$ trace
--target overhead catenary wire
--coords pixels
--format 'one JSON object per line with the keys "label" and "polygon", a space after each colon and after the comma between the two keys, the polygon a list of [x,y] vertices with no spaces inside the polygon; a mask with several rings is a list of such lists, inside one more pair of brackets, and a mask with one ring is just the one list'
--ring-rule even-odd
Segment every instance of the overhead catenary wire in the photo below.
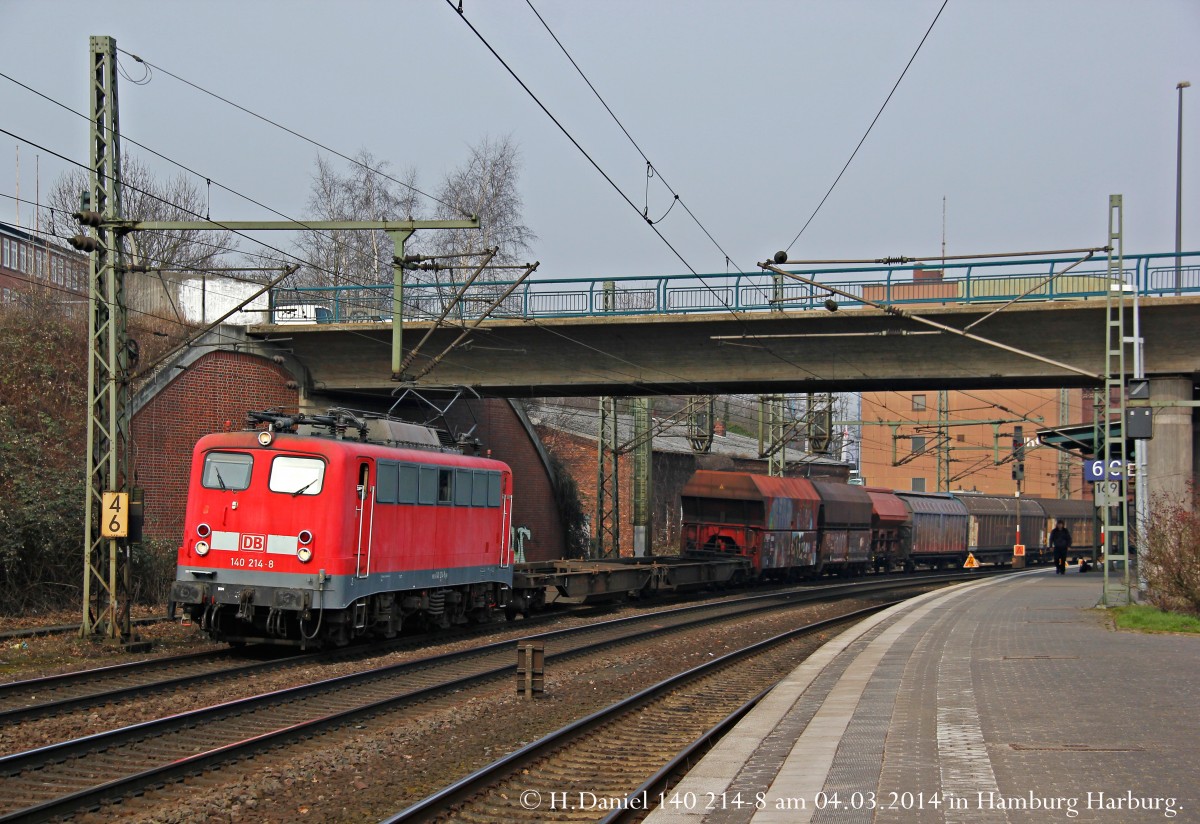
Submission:
{"label": "overhead catenary wire", "polygon": [[[301,260],[301,262],[306,262],[301,259],[293,254],[277,248],[270,245],[259,240],[255,238],[249,237],[240,232],[235,231],[226,229],[228,231],[232,231],[233,234],[240,235],[249,239],[253,242],[261,245],[266,248],[271,249],[276,252],[280,254],[290,258],[294,260]],[[59,157],[64,160],[86,170],[90,170],[90,168],[84,165],[62,155],[56,152],[54,152],[44,147],[38,146],[31,141],[26,140],[10,132],[4,132],[9,134],[15,138],[23,141],[49,152],[49,153]],[[186,171],[196,175],[200,174],[178,163],[150,148],[142,146],[143,145],[127,138],[128,142],[133,143],[131,144],[141,146],[157,156],[162,158],[167,161],[173,163]],[[83,115],[77,112],[73,112],[70,108],[65,106],[62,104],[57,102],[35,90],[32,89],[24,84],[19,83],[19,81],[16,81],[6,75],[1,75],[22,86],[52,102],[74,113],[84,119],[88,119]],[[635,382],[631,381],[630,386],[635,387],[642,391],[646,388],[653,385],[643,380],[640,379]],[[161,201],[165,203],[166,201],[150,192],[146,192],[135,187],[128,187],[136,191],[140,191],[148,196]],[[569,336],[559,333],[559,337],[561,337],[566,340],[574,342],[578,344],[580,342],[574,340]],[[218,183],[218,185],[239,196],[244,197],[231,189],[227,189],[227,188]],[[683,382],[689,382],[685,380],[687,379],[682,379],[681,376],[672,375],[671,377],[678,379]],[[602,352],[602,350],[595,349],[595,347],[590,347],[601,354],[608,354]],[[183,209],[186,211],[190,212],[194,215],[198,216],[195,212],[191,212],[191,210]],[[211,184],[211,180],[206,177],[206,182]],[[681,257],[679,258],[687,265],[688,265],[686,261]],[[172,205],[178,208],[178,204],[170,204]],[[638,368],[636,364],[632,364],[631,362],[627,362]],[[671,245],[668,241],[667,244],[670,248]],[[687,268],[691,269],[690,264]],[[631,374],[630,379],[634,378]],[[162,320],[170,320],[164,318]],[[665,238],[662,239],[666,242]],[[140,61],[144,63],[146,61]],[[236,105],[235,103],[230,105]],[[276,214],[280,214],[278,211]],[[308,265],[312,265],[310,262]],[[312,267],[315,268],[320,268],[318,267]],[[152,65],[151,63],[147,65]],[[357,285],[362,285],[361,283]],[[246,199],[251,200],[249,198]],[[672,249],[675,247],[671,247]],[[696,388],[699,389],[699,387]]]}
{"label": "overhead catenary wire", "polygon": [[[678,203],[682,206],[695,223],[727,260],[732,261],[731,257],[704,225],[696,216],[666,179],[659,168],[655,166],[591,81],[541,15],[533,5],[531,0],[526,0],[528,6],[595,96],[646,163],[647,169],[647,186],[651,175],[656,175],[673,197],[667,213]],[[647,190],[647,205],[643,210],[643,215],[648,221],[654,223],[660,222],[666,215],[656,221],[649,221],[648,214],[648,188]],[[734,263],[739,270],[742,268]]]}
{"label": "overhead catenary wire", "polygon": [[[274,252],[291,261],[300,263],[313,269],[332,276],[336,273],[316,265],[294,253],[272,245],[245,232],[230,228],[219,221],[210,221],[217,227],[234,235],[239,236]],[[89,166],[1,127],[0,132],[87,171],[92,171]],[[181,205],[167,200],[154,193],[123,182],[124,187],[177,209],[196,218],[201,218],[198,213]],[[381,284],[367,284],[347,277],[352,286],[365,289],[377,287]],[[304,221],[291,221],[297,223],[297,229],[307,228]],[[169,162],[174,162],[151,149],[147,149]]]}
{"label": "overhead catenary wire", "polygon": [[[36,94],[43,97],[48,100],[74,113],[82,118],[87,119],[85,116],[77,112],[75,112],[69,108],[58,102],[53,100],[47,96],[43,95],[35,90],[32,89],[24,84],[19,83],[19,81],[12,80],[23,87],[28,89]],[[294,260],[301,260],[301,262],[305,262],[298,257],[293,254],[285,252],[269,245],[263,242],[253,238],[247,238],[253,241],[251,242],[259,243],[265,247],[273,250],[290,258]],[[809,370],[805,369],[805,368],[798,364],[793,363],[787,359],[781,357],[776,353],[771,350],[767,346],[768,351],[770,351],[773,356],[778,357],[782,361],[788,364],[804,371],[809,374],[813,375],[815,377],[816,375]],[[669,242],[661,234],[656,228],[655,231],[672,250],[672,251],[676,251],[676,254],[693,273],[695,275],[695,270],[688,264],[686,260],[684,260]],[[737,316],[737,312],[727,305],[724,300],[718,293],[714,292],[720,302],[721,302],[725,305],[727,309],[734,313],[735,317]],[[176,163],[170,159],[164,156],[147,147],[147,150],[150,151],[156,155],[163,158],[169,162]],[[177,165],[193,174],[199,174],[194,171],[189,169],[181,164],[175,163]],[[711,288],[703,278],[701,278],[701,282],[705,283],[706,288],[707,288],[712,292]],[[629,203],[631,207],[636,208],[629,199],[625,197],[626,201]],[[234,234],[243,235],[241,236],[248,237],[239,232],[234,232]],[[129,141],[135,145],[142,145],[135,142],[131,140]],[[507,69],[508,67],[501,58],[501,63],[504,64]],[[606,179],[608,179],[610,183],[612,183],[611,178],[609,178],[605,175]],[[497,58],[500,59],[498,53],[497,55],[493,49],[493,54],[496,54]],[[480,36],[481,41],[484,38],[476,32],[477,36]],[[562,335],[565,338],[570,340],[569,336]],[[363,284],[358,284],[356,281],[351,281],[354,283],[361,286]],[[466,21],[469,27],[470,25],[469,21]],[[218,99],[223,99],[216,95],[213,96],[220,98]],[[620,192],[620,188],[617,188],[617,191]],[[484,40],[485,45],[487,45],[486,40]],[[520,78],[516,78],[519,82],[520,82]],[[588,156],[588,159],[591,160],[590,156]],[[593,160],[593,165],[597,165],[594,162]],[[307,265],[312,266],[312,264],[310,263]],[[471,27],[473,31],[475,27]],[[311,267],[315,268],[319,269],[319,267]],[[541,105],[540,101],[536,101],[540,104]],[[553,115],[550,115],[553,120]],[[570,137],[569,132],[567,137]],[[577,147],[580,144],[576,143]],[[581,152],[583,147],[580,147]],[[603,170],[600,170],[603,175]],[[6,77],[8,75],[1,75]],[[230,105],[237,105],[231,103]],[[548,116],[550,114],[547,110]],[[160,200],[162,198],[155,198]],[[508,70],[512,73],[511,69]],[[587,156],[586,152],[583,153]],[[487,47],[490,49],[490,45]],[[7,78],[11,80],[13,78]],[[524,86],[523,82],[522,84],[523,88]],[[544,105],[542,109],[545,109]],[[561,130],[561,124],[559,124]],[[677,375],[672,377],[678,377]],[[515,74],[512,76],[516,77]],[[536,96],[534,99],[537,100]],[[623,191],[622,196],[624,197]],[[195,85],[194,83],[190,85]],[[189,209],[185,211],[190,211]],[[529,93],[532,95],[532,92]],[[597,167],[599,169],[598,164]],[[234,190],[230,190],[231,192]],[[83,164],[76,164],[79,165]],[[237,194],[236,192],[233,193]],[[150,196],[154,197],[153,195]],[[275,213],[279,214],[278,212]],[[564,131],[565,134],[565,128]],[[146,61],[141,61],[144,62]],[[153,64],[148,64],[151,65]],[[225,188],[227,187],[222,187]],[[253,202],[255,201],[250,201]],[[328,273],[331,274],[333,273]],[[615,184],[614,185],[615,188]]]}
{"label": "overhead catenary wire", "polygon": [[[215,184],[218,188],[287,220],[297,223],[299,229],[304,229],[320,234],[327,234],[320,230],[307,226],[304,221],[293,218],[288,215],[203,174],[126,135],[121,135],[123,141],[138,147],[186,172],[204,180],[209,188]],[[280,254],[313,270],[331,276],[337,276],[335,273],[312,262],[303,259],[293,253],[276,248],[265,242],[244,233],[234,231],[232,233]],[[37,96],[90,123],[91,119],[86,115],[60,102],[40,91],[0,71],[0,77],[5,79]],[[124,186],[199,218],[199,213],[170,202],[150,192],[146,192],[123,181]],[[91,173],[91,168],[51,150],[7,132],[15,138],[47,152],[79,167]],[[367,288],[374,284],[365,284],[352,278],[347,278],[351,284]],[[382,176],[388,177],[381,172],[372,169],[350,158],[354,163]],[[328,150],[342,157],[346,157],[334,150]],[[230,249],[227,251],[239,251],[244,254],[250,254],[236,249]],[[203,91],[207,91],[194,84],[189,84]],[[174,77],[170,72],[163,69],[165,73]],[[206,214],[205,219],[209,219]]]}
{"label": "overhead catenary wire", "polygon": [[127,55],[136,61],[157,70],[178,81],[202,93],[212,97],[249,115],[370,172],[390,180],[408,189],[413,192],[458,212],[465,217],[472,217],[460,208],[405,182],[367,165],[295,130],[290,128],[182,77],[133,53],[118,48],[118,52]]}
{"label": "overhead catenary wire", "polygon": [[[452,0],[446,0],[448,6],[455,11],[475,36],[552,122],[630,208],[634,210],[692,275],[696,276],[708,291],[713,294],[732,316],[740,319],[741,315],[705,280],[682,254],[667,238],[642,212],[632,200],[532,90],[465,15],[461,3],[456,7]],[[783,362],[815,376],[811,371],[783,357],[766,347],[769,352]]]}
{"label": "overhead catenary wire", "polygon": [[859,142],[827,191],[809,217],[786,248],[788,253],[815,218],[842,178],[876,124],[921,50],[949,1],[944,0],[937,13],[904,68]]}
{"label": "overhead catenary wire", "polygon": [[[569,336],[562,336],[565,337],[566,339],[570,339]],[[257,240],[256,242],[258,242]],[[698,224],[698,221],[697,222]]]}

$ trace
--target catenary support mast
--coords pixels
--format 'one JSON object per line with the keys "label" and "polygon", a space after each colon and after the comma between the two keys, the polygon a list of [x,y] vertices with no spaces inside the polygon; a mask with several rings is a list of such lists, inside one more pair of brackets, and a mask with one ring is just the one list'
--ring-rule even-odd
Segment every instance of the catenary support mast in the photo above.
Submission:
{"label": "catenary support mast", "polygon": [[[126,640],[131,638],[130,603],[131,568],[127,538],[104,535],[122,530],[105,529],[105,493],[129,492],[129,424],[128,413],[129,347],[127,335],[121,236],[113,227],[121,218],[120,150],[118,121],[116,41],[111,37],[91,37],[90,61],[91,133],[91,175],[90,202],[81,204],[81,211],[97,215],[96,238],[92,239],[89,285],[89,365],[88,380],[89,420],[86,449],[87,479],[85,498],[83,610],[81,636]],[[128,501],[109,497],[120,506],[128,507]]]}

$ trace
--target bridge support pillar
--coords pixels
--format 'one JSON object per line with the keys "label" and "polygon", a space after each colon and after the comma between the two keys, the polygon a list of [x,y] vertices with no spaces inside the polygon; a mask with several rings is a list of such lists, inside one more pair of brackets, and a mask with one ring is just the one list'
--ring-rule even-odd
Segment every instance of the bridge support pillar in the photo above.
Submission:
{"label": "bridge support pillar", "polygon": [[[1143,442],[1147,450],[1147,487],[1151,512],[1157,501],[1170,500],[1179,502],[1191,509],[1195,467],[1200,460],[1193,418],[1193,382],[1189,378],[1152,378],[1150,394],[1154,406],[1153,427],[1153,438]],[[1172,401],[1178,401],[1185,405],[1175,406],[1167,405]]]}

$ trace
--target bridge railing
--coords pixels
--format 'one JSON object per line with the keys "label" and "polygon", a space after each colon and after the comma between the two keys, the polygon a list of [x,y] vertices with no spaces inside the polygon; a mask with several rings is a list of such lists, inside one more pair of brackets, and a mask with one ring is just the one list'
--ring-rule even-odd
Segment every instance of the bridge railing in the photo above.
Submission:
{"label": "bridge railing", "polygon": [[[1031,301],[1103,299],[1111,286],[1103,256],[1063,273],[1079,259],[1066,257],[1023,261],[1001,260],[850,267],[789,269],[807,279],[834,286],[854,297],[835,296],[820,287],[762,272],[615,278],[574,278],[525,282],[492,311],[492,317],[531,319],[580,316],[672,314],[824,309],[830,299],[844,309],[870,305],[934,305],[1000,303],[1012,300]],[[371,285],[279,288],[272,291],[272,310],[304,308],[289,315],[297,321],[390,322],[393,313],[392,284]],[[1182,253],[1178,270],[1174,253],[1125,256],[1124,278],[1142,297],[1182,294],[1200,294],[1200,252]],[[404,318],[421,321],[436,318],[453,302],[461,283],[407,282],[404,293]],[[476,282],[450,312],[455,321],[473,319],[486,312],[512,281]]]}

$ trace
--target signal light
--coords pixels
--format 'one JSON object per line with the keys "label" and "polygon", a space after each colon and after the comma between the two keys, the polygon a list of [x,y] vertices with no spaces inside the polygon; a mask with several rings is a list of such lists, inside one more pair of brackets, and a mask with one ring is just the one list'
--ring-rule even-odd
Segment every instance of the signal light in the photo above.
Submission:
{"label": "signal light", "polygon": [[100,251],[105,247],[95,238],[85,235],[79,234],[68,239],[68,243],[73,247],[79,250],[90,253]]}

